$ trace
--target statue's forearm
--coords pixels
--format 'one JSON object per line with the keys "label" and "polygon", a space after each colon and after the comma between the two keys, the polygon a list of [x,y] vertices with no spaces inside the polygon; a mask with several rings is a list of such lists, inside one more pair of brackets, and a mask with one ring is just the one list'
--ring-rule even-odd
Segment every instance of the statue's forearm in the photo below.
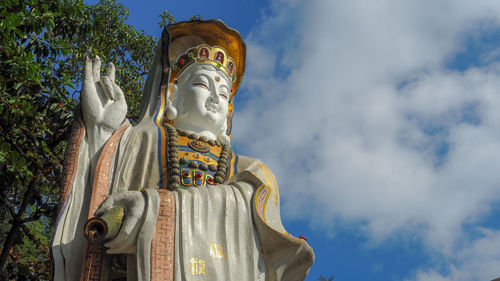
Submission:
{"label": "statue's forearm", "polygon": [[117,130],[104,126],[95,125],[97,126],[87,126],[86,134],[88,145],[88,151],[90,159],[90,171],[91,179],[95,179],[95,173],[99,173],[96,167],[104,147],[113,134]]}
{"label": "statue's forearm", "polygon": [[111,136],[114,130],[103,126],[96,125],[92,126],[86,126],[87,138],[89,145],[89,152],[91,159],[95,159],[104,145]]}

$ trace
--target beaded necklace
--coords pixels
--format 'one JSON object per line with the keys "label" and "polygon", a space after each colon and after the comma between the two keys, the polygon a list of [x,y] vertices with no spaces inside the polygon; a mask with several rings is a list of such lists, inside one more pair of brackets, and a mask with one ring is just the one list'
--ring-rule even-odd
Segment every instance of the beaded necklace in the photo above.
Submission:
{"label": "beaded necklace", "polygon": [[[219,141],[210,139],[204,136],[199,137],[195,134],[181,129],[177,129],[168,123],[163,124],[167,128],[168,136],[167,151],[168,159],[167,174],[169,178],[168,181],[168,190],[174,190],[178,188],[181,181],[181,169],[181,165],[195,169],[199,169],[202,171],[210,171],[215,172],[215,176],[213,180],[209,178],[207,181],[208,184],[220,184],[226,181],[229,161],[231,159],[232,153],[231,146],[228,144],[223,144]],[[189,160],[183,157],[179,158],[179,153],[178,140],[179,136],[187,137],[192,140],[188,144],[191,149],[201,153],[205,153],[210,151],[209,145],[221,147],[221,152],[218,160],[217,165],[213,164],[208,165],[195,160]]]}

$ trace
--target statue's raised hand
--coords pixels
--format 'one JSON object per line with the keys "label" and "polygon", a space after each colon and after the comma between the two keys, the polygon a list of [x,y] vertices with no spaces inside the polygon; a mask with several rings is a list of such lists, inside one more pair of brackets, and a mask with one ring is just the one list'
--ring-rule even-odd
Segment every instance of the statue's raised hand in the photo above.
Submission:
{"label": "statue's raised hand", "polygon": [[120,126],[124,120],[127,111],[127,107],[123,92],[115,82],[115,67],[111,62],[107,71],[107,76],[100,76],[101,59],[96,56],[94,63],[87,57],[85,64],[82,87],[81,100],[83,115],[87,130],[100,134],[104,133],[106,135],[110,134]]}

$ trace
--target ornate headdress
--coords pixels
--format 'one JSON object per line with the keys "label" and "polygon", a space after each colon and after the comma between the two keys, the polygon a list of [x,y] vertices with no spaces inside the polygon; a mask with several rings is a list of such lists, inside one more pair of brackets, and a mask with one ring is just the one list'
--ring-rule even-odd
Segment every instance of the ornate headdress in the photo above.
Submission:
{"label": "ornate headdress", "polygon": [[221,20],[206,20],[208,21],[194,20],[196,21],[182,22],[168,26],[171,40],[170,48],[168,54],[163,54],[163,61],[169,60],[171,67],[170,84],[190,65],[194,63],[204,63],[212,65],[226,73],[232,83],[232,87],[229,102],[228,129],[227,134],[229,136],[231,132],[231,124],[233,109],[233,98],[238,88],[244,73],[246,52],[246,47],[239,33],[235,30],[228,27]]}

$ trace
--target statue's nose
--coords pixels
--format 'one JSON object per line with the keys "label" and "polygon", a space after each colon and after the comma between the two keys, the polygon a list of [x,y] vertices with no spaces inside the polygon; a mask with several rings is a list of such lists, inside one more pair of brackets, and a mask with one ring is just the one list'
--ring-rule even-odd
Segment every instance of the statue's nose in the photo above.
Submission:
{"label": "statue's nose", "polygon": [[210,100],[214,102],[219,103],[219,96],[216,91],[212,91],[210,96]]}

